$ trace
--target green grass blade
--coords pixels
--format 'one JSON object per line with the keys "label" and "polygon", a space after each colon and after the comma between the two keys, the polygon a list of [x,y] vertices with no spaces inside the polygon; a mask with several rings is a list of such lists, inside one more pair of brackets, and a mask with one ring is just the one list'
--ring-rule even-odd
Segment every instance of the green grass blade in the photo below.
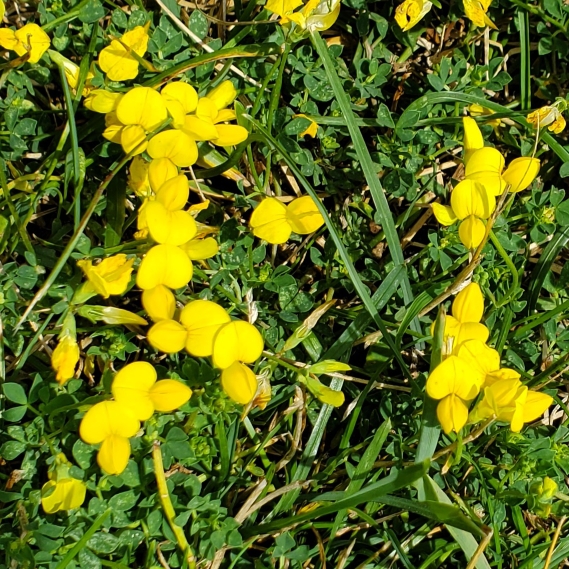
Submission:
{"label": "green grass blade", "polygon": [[[311,37],[312,43],[323,62],[326,73],[339,106],[342,112],[357,155],[372,196],[387,242],[393,260],[396,266],[401,266],[405,262],[399,238],[387,199],[378,177],[376,165],[372,159],[354,115],[349,98],[339,78],[327,45],[317,32],[312,32]],[[406,269],[402,279],[402,286],[405,304],[414,300],[407,274]]]}
{"label": "green grass blade", "polygon": [[529,23],[529,15],[527,11],[523,10],[518,10],[517,16],[518,22],[520,42],[520,54],[521,58],[520,67],[520,85],[521,93],[520,100],[522,110],[529,110],[531,107],[531,85],[530,62],[530,46]]}

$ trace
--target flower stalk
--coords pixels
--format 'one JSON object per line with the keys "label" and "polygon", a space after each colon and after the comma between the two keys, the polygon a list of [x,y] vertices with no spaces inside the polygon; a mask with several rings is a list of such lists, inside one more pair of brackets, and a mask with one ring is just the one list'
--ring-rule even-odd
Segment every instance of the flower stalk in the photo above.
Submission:
{"label": "flower stalk", "polygon": [[152,455],[159,496],[164,514],[176,538],[178,546],[183,553],[188,565],[189,569],[196,569],[196,559],[184,533],[183,529],[175,523],[176,514],[172,502],[170,498],[165,475],[161,451],[159,443],[156,440],[153,446]]}

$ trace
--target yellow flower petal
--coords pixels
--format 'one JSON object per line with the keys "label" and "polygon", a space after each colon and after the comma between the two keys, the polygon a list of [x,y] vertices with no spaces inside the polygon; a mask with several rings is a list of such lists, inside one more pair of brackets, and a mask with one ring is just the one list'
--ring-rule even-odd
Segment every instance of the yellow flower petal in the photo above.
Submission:
{"label": "yellow flower petal", "polygon": [[123,149],[126,154],[140,154],[146,150],[147,144],[145,129],[138,125],[130,125],[121,128],[120,135],[120,143]]}
{"label": "yellow flower petal", "polygon": [[467,322],[480,322],[483,316],[484,310],[484,298],[480,286],[476,282],[471,282],[457,294],[452,304],[452,316],[462,323]]}
{"label": "yellow flower petal", "polygon": [[49,480],[42,486],[41,493],[41,504],[46,514],[53,514],[60,510],[65,496],[65,486],[61,483],[57,483],[53,480]]}
{"label": "yellow flower petal", "polygon": [[153,366],[148,362],[140,361],[129,364],[124,367],[116,374],[112,383],[111,390],[114,397],[117,402],[129,408],[139,421],[144,421],[150,418],[154,411],[154,407],[148,392],[156,382],[157,378],[157,373]]}
{"label": "yellow flower petal", "polygon": [[509,191],[515,193],[522,191],[528,188],[538,175],[540,167],[540,160],[535,158],[527,157],[521,157],[513,160],[508,166],[502,176],[506,183],[510,186]]}
{"label": "yellow flower petal", "polygon": [[462,400],[454,394],[450,394],[441,400],[437,406],[437,417],[445,433],[448,434],[453,431],[458,433],[464,426],[468,419],[468,409]]}
{"label": "yellow flower petal", "polygon": [[150,344],[156,349],[165,353],[176,353],[181,351],[186,344],[187,336],[187,331],[181,324],[173,320],[160,320],[149,329],[147,338]]}
{"label": "yellow flower petal", "polygon": [[88,444],[97,444],[101,442],[112,435],[115,435],[127,438],[134,436],[140,428],[140,423],[130,409],[115,401],[104,401],[96,404],[87,411],[80,424],[79,433],[82,440]]}
{"label": "yellow flower petal", "polygon": [[159,285],[151,289],[145,290],[142,293],[142,305],[152,320],[155,322],[172,319],[174,315],[176,307],[176,301],[174,295],[168,288],[163,285]]}
{"label": "yellow flower petal", "polygon": [[286,207],[287,220],[291,227],[293,232],[303,235],[312,233],[321,227],[324,223],[324,219],[311,196],[305,196],[295,199]]}
{"label": "yellow flower petal", "polygon": [[280,16],[281,18],[286,15],[295,10],[295,9],[303,4],[302,0],[268,0],[266,4],[265,3],[265,8],[271,12]]}
{"label": "yellow flower petal", "polygon": [[230,109],[221,109],[218,113],[215,120],[215,124],[232,121],[232,120],[236,119],[236,114],[234,110]]}
{"label": "yellow flower petal", "polygon": [[197,144],[188,135],[176,129],[163,131],[154,136],[149,142],[148,147],[148,153],[153,159],[164,158],[169,158],[177,167],[187,167],[191,166],[196,162],[198,155]]}
{"label": "yellow flower petal", "polygon": [[189,400],[192,394],[191,389],[179,381],[171,379],[165,379],[157,382],[151,389],[149,395],[153,403],[155,410],[161,412],[169,412],[179,408]]}
{"label": "yellow flower petal", "polygon": [[438,222],[445,226],[449,226],[454,224],[458,219],[450,206],[446,206],[435,202],[431,204],[432,209],[435,216]]}
{"label": "yellow flower petal", "polygon": [[475,370],[471,370],[467,364],[460,358],[454,355],[451,355],[435,368],[429,376],[427,380],[426,387],[427,394],[434,399],[442,399],[449,395],[454,394],[464,400],[469,400],[474,398],[478,394],[481,383],[480,374]]}
{"label": "yellow flower petal", "polygon": [[164,205],[157,201],[150,201],[145,208],[145,217],[148,229],[152,239],[158,243],[178,246],[187,242],[195,236],[197,232],[196,224],[192,216],[187,211],[168,211]]}
{"label": "yellow flower petal", "polygon": [[130,282],[134,258],[128,259],[125,254],[118,254],[102,260],[99,264],[94,266],[91,261],[84,260],[80,260],[76,263],[83,271],[96,292],[107,299],[110,295],[119,295],[125,292]]}
{"label": "yellow flower petal", "polygon": [[51,43],[49,36],[45,33],[41,27],[33,23],[28,23],[14,33],[18,44],[13,48],[20,57],[29,52],[29,57],[28,62],[32,64],[37,63],[45,52],[50,47]]}
{"label": "yellow flower petal", "polygon": [[218,253],[219,249],[218,243],[211,237],[203,239],[193,239],[180,246],[184,250],[191,260],[205,260],[213,257]]}
{"label": "yellow flower petal", "polygon": [[214,123],[216,119],[218,114],[218,110],[216,104],[211,100],[207,97],[202,97],[198,100],[198,104],[196,110],[196,116],[201,119],[210,123]]}
{"label": "yellow flower petal", "polygon": [[505,160],[502,154],[497,149],[490,147],[485,147],[473,152],[469,159],[465,169],[465,175],[469,178],[474,174],[482,172],[491,172],[501,174],[504,168]]}
{"label": "yellow flower petal", "polygon": [[85,500],[86,494],[86,485],[80,480],[74,478],[70,478],[62,481],[65,485],[64,492],[65,495],[63,503],[59,510],[66,511],[75,509],[81,506]]}
{"label": "yellow flower petal", "polygon": [[553,403],[553,398],[547,394],[531,390],[528,390],[527,396],[523,408],[523,423],[528,423],[532,422],[541,416]]}
{"label": "yellow flower petal", "polygon": [[238,125],[232,125],[218,124],[215,126],[217,133],[217,137],[211,141],[214,144],[221,147],[234,146],[246,140],[249,134],[247,130],[243,127]]}
{"label": "yellow flower petal", "polygon": [[453,353],[456,354],[462,344],[470,340],[478,340],[481,342],[485,342],[488,340],[490,332],[486,326],[480,323],[474,322],[466,322],[459,325],[458,333],[456,334],[453,345]]}
{"label": "yellow flower petal", "polygon": [[205,300],[196,300],[187,304],[182,311],[180,315],[180,321],[187,332],[186,349],[190,354],[196,357],[206,357],[212,355],[213,351],[213,342],[216,334],[222,326],[230,322],[230,317],[224,309],[219,305],[211,301]]}
{"label": "yellow flower petal", "polygon": [[153,89],[146,87],[136,87],[128,91],[120,101],[116,109],[117,117],[123,125],[139,125],[147,132],[151,132],[157,129],[168,117],[167,109],[163,99],[158,92]]}
{"label": "yellow flower petal", "polygon": [[115,111],[120,101],[124,95],[120,93],[115,93],[101,89],[96,89],[91,91],[84,101],[84,106],[90,110],[100,113],[105,114]]}
{"label": "yellow flower petal", "polygon": [[130,442],[127,438],[117,435],[112,435],[105,439],[102,443],[97,455],[97,461],[102,470],[107,474],[112,475],[117,475],[122,473],[127,466],[130,454]]}
{"label": "yellow flower petal", "polygon": [[[339,16],[341,4],[341,0],[309,0],[302,10],[305,20],[304,28],[310,33],[316,31],[321,32],[330,28],[335,22]],[[430,2],[423,0],[423,8],[425,14],[431,7],[427,7]]]}
{"label": "yellow flower petal", "polygon": [[314,121],[310,119],[304,114],[297,114],[292,117],[297,118],[304,118],[309,120],[309,124],[307,128],[298,135],[300,136],[309,136],[313,138],[316,137],[318,129],[318,124]]}
{"label": "yellow flower petal", "polygon": [[187,203],[189,196],[189,183],[187,178],[184,174],[180,174],[165,181],[156,192],[156,201],[160,203],[169,211],[174,211],[182,209]]}
{"label": "yellow flower petal", "polygon": [[99,54],[98,64],[111,81],[123,81],[133,79],[138,75],[138,62],[131,53],[131,50],[141,57],[146,53],[149,36],[145,28],[141,26],[138,26],[127,32],[118,40],[112,40],[109,46],[105,47]]}
{"label": "yellow flower petal", "polygon": [[432,3],[427,1],[419,0],[406,0],[396,8],[394,18],[404,32],[414,27],[432,8]]}
{"label": "yellow flower petal", "polygon": [[227,107],[234,101],[237,96],[237,92],[232,82],[228,80],[225,80],[212,90],[207,93],[207,99],[212,102],[217,110],[218,111]]}
{"label": "yellow flower petal", "polygon": [[478,27],[484,27],[488,26],[494,29],[497,29],[494,23],[489,18],[486,13],[488,9],[490,2],[483,2],[480,0],[463,0],[464,10],[467,17]]}
{"label": "yellow flower petal", "polygon": [[287,218],[287,207],[275,198],[270,197],[265,199],[254,209],[250,222],[250,227],[252,228],[254,235],[270,243],[275,244],[285,243],[290,236],[292,229]]}
{"label": "yellow flower petal", "polygon": [[463,117],[464,138],[463,143],[464,153],[463,160],[466,165],[468,164],[470,158],[476,150],[482,149],[484,146],[484,141],[480,130],[475,120],[470,117]]}
{"label": "yellow flower petal", "polygon": [[129,188],[133,190],[138,197],[147,197],[152,194],[148,176],[149,164],[145,159],[140,156],[135,156],[129,167],[129,173],[128,184]]}
{"label": "yellow flower petal", "polygon": [[232,400],[241,405],[246,405],[252,401],[257,391],[257,380],[255,374],[246,366],[236,361],[230,366],[222,371],[221,378],[221,384],[224,391]]}
{"label": "yellow flower petal", "polygon": [[472,215],[482,219],[488,219],[494,210],[496,205],[495,196],[489,194],[484,187],[484,186],[471,180],[462,180],[454,189],[451,195],[451,206],[455,214],[460,221]]}
{"label": "yellow flower petal", "polygon": [[467,179],[478,183],[484,186],[489,193],[494,196],[500,196],[505,191],[507,184],[501,175],[495,172],[479,172],[467,176]]}
{"label": "yellow flower petal", "polygon": [[78,345],[75,339],[69,336],[64,336],[58,343],[51,356],[51,363],[52,367],[56,373],[56,380],[61,386],[69,380],[73,378],[75,374],[75,369],[80,357],[80,353]]}
{"label": "yellow flower petal", "polygon": [[254,363],[261,355],[263,350],[264,344],[262,337],[257,328],[245,321],[233,321],[221,327],[215,336],[213,342],[213,351],[212,356],[214,365],[220,369],[225,369],[232,365],[236,360],[245,363]]}
{"label": "yellow flower petal", "polygon": [[66,511],[78,508],[83,504],[86,496],[86,485],[80,480],[73,478],[64,478],[56,480],[50,480],[44,484],[41,491],[42,495],[41,499],[42,507],[47,514],[52,514],[58,511]]}
{"label": "yellow flower petal", "polygon": [[187,83],[180,81],[175,81],[169,83],[162,88],[161,94],[164,98],[177,101],[182,106],[184,114],[187,114],[195,111],[198,103],[198,95],[195,89]]}
{"label": "yellow flower petal", "polygon": [[193,269],[191,261],[183,250],[175,246],[166,244],[164,245],[158,245],[150,249],[142,261],[137,274],[137,283],[138,287],[144,290],[153,288],[161,284],[173,289],[181,288],[187,285],[191,279],[193,273]]}
{"label": "yellow flower petal", "polygon": [[521,376],[519,373],[512,369],[506,368],[501,368],[487,374],[485,380],[485,386],[490,386],[499,381],[507,379],[514,380],[519,380]]}
{"label": "yellow flower petal", "polygon": [[148,175],[151,188],[155,193],[167,181],[177,176],[178,174],[178,169],[174,163],[168,158],[160,158],[151,161],[148,171]]}
{"label": "yellow flower petal", "polygon": [[15,51],[19,43],[14,31],[8,28],[0,28],[0,46],[7,50]]}
{"label": "yellow flower petal", "polygon": [[121,144],[122,131],[124,127],[120,125],[112,125],[108,127],[103,131],[103,137],[113,143],[117,144]]}
{"label": "yellow flower petal", "polygon": [[458,230],[460,239],[464,246],[469,249],[476,249],[484,239],[486,229],[484,223],[478,218],[472,215],[461,221]]}
{"label": "yellow flower petal", "polygon": [[489,347],[483,342],[477,339],[472,339],[462,343],[458,350],[458,356],[466,365],[471,375],[479,385],[483,384],[488,374],[497,370],[500,368],[500,357],[497,351]]}
{"label": "yellow flower petal", "polygon": [[205,120],[195,116],[186,116],[183,125],[180,127],[182,131],[196,141],[206,141],[216,139],[219,135],[215,125],[209,120]]}

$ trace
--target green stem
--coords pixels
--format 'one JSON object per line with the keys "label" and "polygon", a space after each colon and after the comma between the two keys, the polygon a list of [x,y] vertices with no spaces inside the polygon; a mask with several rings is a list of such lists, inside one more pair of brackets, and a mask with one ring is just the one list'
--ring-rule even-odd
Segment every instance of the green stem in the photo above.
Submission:
{"label": "green stem", "polygon": [[498,252],[508,267],[512,275],[512,283],[508,290],[502,298],[496,305],[497,309],[509,303],[512,298],[516,293],[519,287],[519,275],[518,270],[492,230],[489,232],[490,239]]}
{"label": "green stem", "polygon": [[190,569],[196,569],[196,559],[184,533],[183,529],[175,523],[176,514],[170,497],[167,485],[160,446],[156,441],[153,446],[152,455],[156,480],[157,481],[158,491],[163,511],[175,537],[178,545],[184,555]]}

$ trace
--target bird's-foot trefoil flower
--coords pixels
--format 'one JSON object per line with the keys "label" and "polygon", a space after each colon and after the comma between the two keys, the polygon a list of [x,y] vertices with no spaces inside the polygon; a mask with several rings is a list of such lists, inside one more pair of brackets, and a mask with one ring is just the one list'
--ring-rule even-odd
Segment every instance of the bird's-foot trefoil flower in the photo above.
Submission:
{"label": "bird's-foot trefoil flower", "polygon": [[33,64],[38,63],[51,44],[49,36],[45,33],[41,27],[34,23],[28,23],[16,31],[9,28],[0,28],[0,46],[11,51],[15,51],[18,56],[22,56],[29,55],[27,62]]}
{"label": "bird's-foot trefoil flower", "polygon": [[185,251],[179,247],[168,244],[161,244],[153,247],[147,252],[142,261],[137,272],[136,283],[138,287],[144,290],[152,289],[159,285],[164,285],[171,289],[177,289],[186,286],[192,278],[193,270],[192,262]]}
{"label": "bird's-foot trefoil flower", "polygon": [[424,0],[406,0],[396,7],[395,14],[395,19],[397,23],[401,28],[404,33],[414,27],[432,8],[432,2]]}
{"label": "bird's-foot trefoil flower", "polygon": [[95,266],[90,260],[81,260],[76,263],[82,270],[87,278],[87,282],[83,284],[77,294],[83,296],[91,294],[100,294],[104,299],[112,295],[120,295],[124,293],[128,287],[130,281],[133,268],[134,258],[128,259],[125,254],[118,254],[104,259]]}
{"label": "bird's-foot trefoil flower", "polygon": [[560,99],[552,105],[545,106],[532,112],[527,115],[527,121],[537,129],[547,127],[549,131],[558,134],[562,132],[566,125],[566,121],[562,114],[566,107],[566,102],[562,99]]}
{"label": "bird's-foot trefoil flower", "polygon": [[79,430],[81,438],[86,444],[101,444],[97,456],[97,462],[104,472],[111,475],[122,473],[126,467],[130,456],[130,439],[140,430],[140,422],[133,411],[127,406],[116,401],[103,401],[90,408],[82,419]]}
{"label": "bird's-foot trefoil flower", "polygon": [[258,388],[257,378],[251,369],[242,363],[235,361],[232,365],[224,369],[221,374],[221,384],[224,391],[230,399],[241,405],[247,405],[254,399]]}
{"label": "bird's-foot trefoil flower", "polygon": [[282,244],[288,240],[292,232],[303,235],[312,233],[318,229],[324,224],[324,220],[311,196],[304,196],[295,199],[287,206],[277,199],[270,197],[264,199],[256,208],[251,216],[250,225],[254,235],[272,244]]}
{"label": "bird's-foot trefoil flower", "polygon": [[[485,343],[489,336],[489,331],[487,327],[481,323],[484,311],[484,300],[480,286],[476,283],[472,282],[459,292],[452,303],[452,315],[447,315],[445,319],[443,355],[457,354],[458,350],[462,343],[475,338]],[[435,329],[433,323],[432,331]]]}
{"label": "bird's-foot trefoil flower", "polygon": [[147,362],[140,361],[126,365],[114,377],[111,388],[115,401],[129,409],[139,421],[144,421],[150,418],[155,411],[170,412],[184,405],[190,398],[192,393],[191,389],[178,380],[168,379],[159,380],[154,366]]}
{"label": "bird's-foot trefoil flower", "polygon": [[70,312],[64,320],[56,348],[52,351],[51,364],[56,374],[55,379],[60,385],[64,385],[67,381],[73,378],[75,374],[75,370],[80,358],[80,352],[76,337],[76,330],[75,319]]}
{"label": "bird's-foot trefoil flower", "polygon": [[309,136],[315,138],[317,134],[318,130],[318,124],[314,121],[309,118],[304,114],[297,114],[292,117],[295,118],[301,118],[305,119],[309,121],[309,123],[305,130],[299,133],[299,136]]}
{"label": "bird's-foot trefoil flower", "polygon": [[139,57],[143,57],[146,53],[149,39],[147,26],[138,26],[126,32],[122,37],[111,41],[110,45],[106,47],[100,52],[98,60],[98,65],[111,81],[123,81],[134,79],[138,74],[139,62],[133,54],[135,54]]}
{"label": "bird's-foot trefoil flower", "polygon": [[42,507],[47,514],[53,514],[59,511],[66,511],[78,508],[82,505],[85,500],[86,494],[86,486],[84,482],[71,476],[69,471],[72,466],[63,453],[59,453],[55,458],[54,462],[48,473],[49,480],[42,486],[41,493],[41,499]]}
{"label": "bird's-foot trefoil flower", "polygon": [[504,173],[503,171],[502,177],[508,186],[511,193],[516,193],[524,190],[528,188],[539,174],[540,166],[540,160],[532,157],[519,157],[510,162]]}
{"label": "bird's-foot trefoil flower", "polygon": [[477,27],[484,27],[488,26],[494,29],[498,29],[487,14],[489,8],[492,0],[463,0],[465,14]]}
{"label": "bird's-foot trefoil flower", "polygon": [[84,106],[94,112],[105,114],[111,113],[116,110],[117,107],[124,94],[111,92],[104,89],[95,89],[90,92],[88,96],[84,100]]}

